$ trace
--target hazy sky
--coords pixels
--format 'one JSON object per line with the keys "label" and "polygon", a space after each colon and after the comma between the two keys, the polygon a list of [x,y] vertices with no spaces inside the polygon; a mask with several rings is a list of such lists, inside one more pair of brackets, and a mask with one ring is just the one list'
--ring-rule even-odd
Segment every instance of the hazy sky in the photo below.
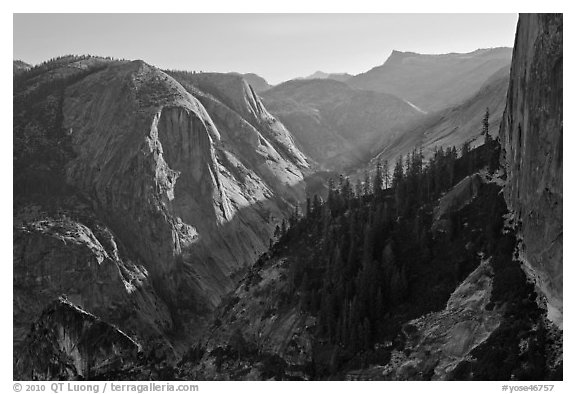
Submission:
{"label": "hazy sky", "polygon": [[393,49],[423,53],[469,52],[479,48],[513,46],[517,14],[14,14],[14,58],[35,64],[52,57],[65,54],[90,54],[130,59],[141,59],[153,65],[164,68],[225,72],[232,71],[257,73],[273,84],[296,77],[309,75],[316,71],[360,73],[383,63]]}

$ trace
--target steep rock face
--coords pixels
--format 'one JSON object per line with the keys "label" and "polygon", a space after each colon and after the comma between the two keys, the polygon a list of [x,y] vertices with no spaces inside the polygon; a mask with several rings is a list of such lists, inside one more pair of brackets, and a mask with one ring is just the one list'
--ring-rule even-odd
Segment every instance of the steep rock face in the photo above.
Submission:
{"label": "steep rock face", "polygon": [[64,299],[60,298],[48,306],[34,325],[26,341],[24,354],[16,366],[16,377],[21,380],[63,380],[92,379],[110,372],[114,373],[124,368],[129,368],[135,364],[138,352],[141,350],[141,346],[121,331]]}
{"label": "steep rock face", "polygon": [[233,83],[220,85],[219,98],[192,85],[185,87],[167,74],[140,61],[129,62],[87,57],[64,57],[29,71],[18,78],[15,93],[15,226],[14,230],[15,304],[15,345],[20,346],[28,327],[50,299],[67,293],[71,302],[137,336],[147,345],[158,339],[166,346],[169,333],[173,344],[193,340],[205,317],[235,285],[238,276],[267,248],[273,229],[304,196],[304,176],[308,163],[283,125],[268,113],[255,93],[243,79],[233,75]]}
{"label": "steep rock face", "polygon": [[89,215],[79,216],[78,212],[73,213],[69,211],[50,214],[41,211],[38,206],[28,206],[19,210],[15,216],[13,262],[14,267],[13,334],[15,357],[19,358],[23,349],[23,342],[30,329],[31,322],[37,319],[47,302],[64,295],[74,304],[99,316],[107,321],[117,325],[127,332],[151,342],[164,344],[170,358],[171,347],[162,336],[173,329],[173,321],[167,306],[154,290],[149,273],[142,265],[135,263],[109,229]]}
{"label": "steep rock face", "polygon": [[[161,278],[171,300],[193,304],[198,310],[215,306],[223,294],[232,287],[232,275],[266,247],[267,236],[282,213],[276,204],[267,201],[277,184],[286,189],[302,180],[300,169],[307,164],[303,155],[291,145],[287,131],[281,126],[267,129],[265,137],[257,130],[253,130],[256,148],[262,146],[276,157],[267,157],[259,163],[252,159],[260,156],[257,149],[247,150],[237,156],[226,149],[225,142],[206,108],[171,77],[141,62],[111,68],[71,86],[64,104],[64,126],[70,133],[79,154],[67,167],[68,180],[86,193],[92,194],[110,222],[131,249],[135,250],[153,274]],[[238,110],[234,112],[209,107],[215,120],[221,117],[234,118],[238,112],[253,120],[274,122],[251,89],[243,81],[242,90],[233,85],[226,99]],[[273,144],[284,149],[285,158],[274,149]],[[230,130],[244,119],[233,119]],[[253,174],[252,164],[256,164],[256,171],[267,176]],[[231,175],[246,172],[248,177]]]}
{"label": "steep rock face", "polygon": [[[207,115],[195,100],[186,100],[187,94],[166,76],[157,75],[155,70],[140,61],[125,65],[113,66],[102,72],[91,76],[70,87],[64,102],[64,127],[71,135],[74,147],[78,154],[66,167],[68,182],[92,196],[97,206],[131,249],[139,255],[153,273],[162,277],[169,276],[176,266],[176,256],[181,255],[183,249],[195,242],[198,236],[197,229],[180,218],[176,195],[178,178],[182,178],[198,190],[198,198],[191,200],[189,208],[191,215],[205,212],[207,221],[226,218],[226,211],[214,167],[214,155],[211,140],[219,138]],[[183,164],[187,159],[190,165],[182,172]],[[184,187],[181,193],[187,193]]]}
{"label": "steep rock face", "polygon": [[522,240],[521,253],[527,273],[546,298],[550,317],[557,325],[562,326],[563,252],[562,236],[563,232],[563,157],[562,153],[563,113],[563,85],[562,14],[521,14],[518,23],[506,108],[500,130],[500,141],[503,149],[502,158],[508,177],[505,192],[506,201],[520,227],[519,236]]}
{"label": "steep rock face", "polygon": [[290,191],[282,186],[298,183],[301,169],[308,166],[307,157],[296,147],[293,137],[283,124],[270,114],[249,84],[242,78],[236,75],[228,74],[194,74],[183,72],[176,72],[171,75],[188,90],[207,110],[221,134],[222,147],[228,152],[248,162],[256,173],[275,188],[283,189],[286,194]]}

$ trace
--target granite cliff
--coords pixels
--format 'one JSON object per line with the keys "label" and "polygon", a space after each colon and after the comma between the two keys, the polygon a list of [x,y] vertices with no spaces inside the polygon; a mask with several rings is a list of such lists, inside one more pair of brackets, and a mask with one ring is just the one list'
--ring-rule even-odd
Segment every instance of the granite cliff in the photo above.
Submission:
{"label": "granite cliff", "polygon": [[563,19],[562,14],[521,14],[518,22],[506,108],[500,130],[500,141],[502,145],[502,162],[507,174],[505,197],[519,227],[520,252],[528,277],[532,279],[543,296],[543,301],[548,307],[549,316],[558,326],[562,327],[563,251],[563,144],[563,51],[562,47]]}
{"label": "granite cliff", "polygon": [[230,75],[217,83],[205,84],[205,92],[182,79],[182,84],[166,73],[143,62],[71,56],[55,59],[15,76],[14,145],[15,202],[14,211],[14,309],[16,361],[28,328],[50,301],[65,293],[72,303],[118,326],[134,337],[145,338],[144,343],[161,343],[171,358],[178,350],[171,345],[191,340],[203,325],[203,318],[219,304],[221,297],[233,288],[238,277],[267,247],[273,230],[304,196],[304,175],[309,165],[282,124],[268,113],[252,89],[241,77]]}

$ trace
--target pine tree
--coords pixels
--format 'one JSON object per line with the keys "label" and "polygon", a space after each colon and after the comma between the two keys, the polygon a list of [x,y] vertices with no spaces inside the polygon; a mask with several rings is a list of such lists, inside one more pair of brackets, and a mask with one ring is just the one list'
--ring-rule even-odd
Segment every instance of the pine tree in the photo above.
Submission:
{"label": "pine tree", "polygon": [[463,158],[467,156],[470,152],[470,143],[471,142],[467,141],[463,143],[461,151],[461,157]]}
{"label": "pine tree", "polygon": [[358,179],[355,186],[355,191],[354,193],[356,198],[361,198],[363,195],[363,182],[359,179]]}
{"label": "pine tree", "polygon": [[322,206],[322,200],[319,196],[315,194],[313,198],[312,209],[314,216],[319,216],[321,212]]}
{"label": "pine tree", "polygon": [[369,173],[366,169],[364,176],[363,190],[363,194],[364,196],[368,196],[370,194],[371,190],[370,179]]}
{"label": "pine tree", "polygon": [[397,188],[400,184],[404,176],[403,165],[403,159],[402,155],[400,155],[397,161],[393,172],[392,183],[392,187]]}
{"label": "pine tree", "polygon": [[377,197],[378,196],[382,189],[383,185],[383,172],[382,165],[380,160],[379,158],[377,163],[376,170],[376,171],[373,184],[374,193]]}
{"label": "pine tree", "polygon": [[482,123],[483,128],[482,129],[482,133],[485,137],[485,143],[489,143],[491,141],[491,137],[489,133],[489,109],[487,106],[486,110]]}
{"label": "pine tree", "polygon": [[387,189],[390,187],[390,179],[389,168],[389,164],[388,160],[385,160],[384,163],[383,167],[384,179],[384,188]]}
{"label": "pine tree", "polygon": [[353,198],[353,193],[352,186],[351,186],[349,178],[345,177],[341,177],[341,195],[343,199],[344,205],[345,207],[349,207],[350,203]]}

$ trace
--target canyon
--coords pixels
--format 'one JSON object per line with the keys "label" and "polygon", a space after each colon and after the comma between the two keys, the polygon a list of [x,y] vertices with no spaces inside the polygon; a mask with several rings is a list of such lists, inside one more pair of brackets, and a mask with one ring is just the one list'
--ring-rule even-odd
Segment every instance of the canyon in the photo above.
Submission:
{"label": "canyon", "polygon": [[[15,380],[112,380],[322,380],[555,380],[562,379],[563,352],[562,89],[562,14],[520,14],[514,48],[481,49],[467,54],[425,55],[395,51],[384,64],[357,76],[320,73],[272,86],[256,74],[190,72],[160,69],[140,60],[131,61],[89,56],[63,56],[36,66],[14,61],[13,347]],[[392,172],[384,187],[379,161],[395,162],[402,156],[406,166]],[[489,109],[488,139],[481,133],[484,110]],[[470,151],[456,151],[466,142]]]}

